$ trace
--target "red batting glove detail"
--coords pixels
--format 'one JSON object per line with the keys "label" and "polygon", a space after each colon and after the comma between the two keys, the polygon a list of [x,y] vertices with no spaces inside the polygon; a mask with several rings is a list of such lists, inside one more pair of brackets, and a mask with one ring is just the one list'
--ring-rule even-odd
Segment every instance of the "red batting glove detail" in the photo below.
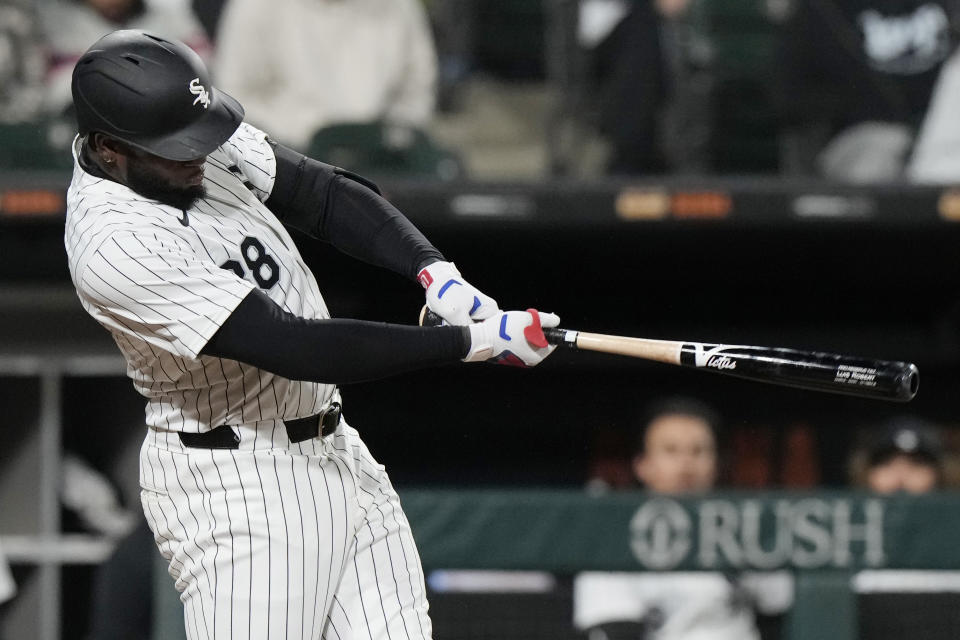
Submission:
{"label": "red batting glove detail", "polygon": [[528,368],[528,365],[522,360],[514,354],[507,351],[496,358],[494,362],[500,365],[504,365],[522,368]]}
{"label": "red batting glove detail", "polygon": [[531,314],[533,320],[532,324],[524,328],[524,336],[528,343],[538,348],[544,348],[549,346],[542,328],[541,321],[537,310],[531,308],[526,311]]}
{"label": "red batting glove detail", "polygon": [[418,274],[417,278],[422,287],[426,290],[433,283],[433,279],[429,272],[424,267]]}

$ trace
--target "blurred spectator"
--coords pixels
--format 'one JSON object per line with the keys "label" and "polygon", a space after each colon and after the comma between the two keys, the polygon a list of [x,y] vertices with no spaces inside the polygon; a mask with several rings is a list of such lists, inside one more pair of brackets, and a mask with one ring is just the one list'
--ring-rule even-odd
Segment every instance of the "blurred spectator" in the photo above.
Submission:
{"label": "blurred spectator", "polygon": [[[790,598],[791,584],[786,576],[751,574],[746,581],[718,573],[698,572],[637,573],[619,572],[585,572],[576,576],[574,582],[574,624],[586,632],[588,640],[690,640],[695,639],[727,640],[748,640],[760,637],[752,604],[768,610],[782,609]],[[711,408],[692,398],[671,398],[651,407],[643,421],[632,466],[636,480],[649,492],[679,495],[708,491],[714,487],[718,474],[717,432],[719,419]]]}
{"label": "blurred spectator", "polygon": [[460,108],[461,95],[464,83],[469,77],[475,66],[474,53],[477,32],[479,27],[477,17],[479,0],[427,0],[425,3],[430,19],[435,40],[438,68],[436,110],[442,112],[454,112]]}
{"label": "blurred spectator", "polygon": [[59,115],[72,107],[71,76],[75,63],[91,44],[104,35],[119,28],[141,29],[183,41],[206,59],[211,55],[212,48],[203,28],[191,10],[188,0],[51,0],[41,4],[41,22],[50,53],[50,67],[47,78],[45,108],[51,115]]}
{"label": "blurred spectator", "polygon": [[874,434],[867,445],[855,452],[851,459],[851,472],[854,484],[876,492],[886,494],[900,492],[919,494],[935,490],[942,485],[943,473],[943,449],[938,431],[933,425],[914,417],[905,416],[894,418],[881,425],[879,434]]}
{"label": "blurred spectator", "polygon": [[788,172],[818,174],[831,179],[863,183],[901,178],[917,129],[924,118],[940,68],[953,50],[956,9],[954,0],[806,0],[792,2],[792,11],[785,24],[783,45],[781,99],[786,136],[784,167]]}
{"label": "blurred spectator", "polygon": [[5,637],[3,630],[6,611],[9,607],[9,602],[16,594],[16,585],[13,579],[1,546],[0,547],[0,639]]}
{"label": "blurred spectator", "polygon": [[960,110],[960,48],[951,55],[941,69],[926,116],[919,131],[907,168],[907,178],[917,183],[929,183],[952,184],[960,183],[960,121],[956,118]]}
{"label": "blurred spectator", "polygon": [[194,13],[204,28],[209,38],[215,42],[221,14],[228,0],[192,0],[191,6]]}
{"label": "blurred spectator", "polygon": [[32,121],[40,115],[43,96],[43,83],[46,62],[42,48],[34,6],[30,3],[13,0],[0,0],[0,123],[8,124]]}
{"label": "blurred spectator", "polygon": [[0,546],[0,604],[4,603],[13,598],[16,593],[16,585],[13,580],[8,564],[2,550],[2,546]]}
{"label": "blurred spectator", "polygon": [[81,456],[68,452],[64,452],[62,462],[60,484],[60,497],[63,505],[71,515],[70,521],[75,520],[78,528],[83,531],[95,532],[113,538],[119,538],[127,535],[134,525],[136,516],[120,504],[118,493],[108,478],[92,466],[90,462]]}
{"label": "blurred spectator", "polygon": [[714,487],[718,473],[717,431],[720,419],[709,406],[692,399],[674,398],[657,405],[649,411],[649,416],[643,422],[632,464],[635,476],[645,489],[651,492],[669,494],[684,494],[708,491]]}
{"label": "blurred spectator", "polygon": [[591,53],[591,72],[598,84],[599,130],[609,142],[611,149],[607,172],[614,174],[664,173],[668,168],[664,130],[665,112],[673,94],[676,77],[673,71],[678,54],[671,26],[688,8],[691,0],[663,0],[631,2],[624,0],[581,0],[578,33],[579,44]]}
{"label": "blurred spectator", "polygon": [[[426,125],[434,113],[437,61],[428,21],[420,0],[275,0],[232,0],[224,10],[218,33],[215,69],[219,85],[244,104],[248,121],[267,130],[281,142],[304,150],[316,131],[331,124],[383,121],[419,127]],[[279,39],[267,34],[283,34]]]}

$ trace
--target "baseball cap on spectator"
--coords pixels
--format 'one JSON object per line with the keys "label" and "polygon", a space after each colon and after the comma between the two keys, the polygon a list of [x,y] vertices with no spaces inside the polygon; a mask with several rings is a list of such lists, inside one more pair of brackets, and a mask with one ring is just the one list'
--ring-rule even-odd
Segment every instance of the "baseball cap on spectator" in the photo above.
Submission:
{"label": "baseball cap on spectator", "polygon": [[881,465],[897,455],[906,455],[917,461],[939,467],[943,456],[943,447],[936,428],[924,420],[914,417],[898,417],[888,421],[881,426],[880,434],[869,448],[868,463],[870,467]]}

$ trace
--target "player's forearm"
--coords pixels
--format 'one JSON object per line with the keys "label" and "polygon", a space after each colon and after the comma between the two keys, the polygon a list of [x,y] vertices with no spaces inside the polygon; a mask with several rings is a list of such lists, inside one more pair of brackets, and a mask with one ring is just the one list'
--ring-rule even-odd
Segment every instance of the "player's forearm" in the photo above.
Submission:
{"label": "player's forearm", "polygon": [[279,144],[274,144],[277,166],[275,185],[266,204],[285,224],[315,237],[328,241],[343,252],[364,261],[394,271],[413,280],[424,265],[444,258],[412,223],[378,193],[375,185],[342,170],[306,157]]}
{"label": "player's forearm", "polygon": [[323,235],[342,251],[357,258],[391,270],[414,280],[421,269],[432,262],[445,260],[444,256],[433,246],[413,224],[385,199],[362,185],[350,179],[337,176],[334,206],[330,214],[326,216]]}
{"label": "player's forearm", "polygon": [[358,382],[386,377],[407,371],[460,361],[467,354],[470,340],[468,330],[463,327],[443,327],[427,328],[343,319],[307,320],[284,311],[258,290],[253,290],[239,305],[201,352],[204,355],[227,358],[245,363],[289,379],[341,384]]}

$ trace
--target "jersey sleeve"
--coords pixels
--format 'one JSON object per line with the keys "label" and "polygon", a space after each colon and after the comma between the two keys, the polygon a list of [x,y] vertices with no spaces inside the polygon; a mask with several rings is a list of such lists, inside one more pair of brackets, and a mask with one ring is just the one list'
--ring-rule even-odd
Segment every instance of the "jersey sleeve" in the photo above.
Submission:
{"label": "jersey sleeve", "polygon": [[90,255],[78,281],[78,292],[82,299],[93,308],[96,319],[116,332],[138,338],[156,347],[193,360],[254,286],[231,272],[201,260],[188,243],[169,231],[157,230],[146,234],[129,231],[113,234]]}
{"label": "jersey sleeve", "polygon": [[240,170],[243,180],[251,190],[264,203],[272,192],[275,182],[277,166],[275,153],[264,132],[244,122],[231,137],[220,147],[231,162]]}

